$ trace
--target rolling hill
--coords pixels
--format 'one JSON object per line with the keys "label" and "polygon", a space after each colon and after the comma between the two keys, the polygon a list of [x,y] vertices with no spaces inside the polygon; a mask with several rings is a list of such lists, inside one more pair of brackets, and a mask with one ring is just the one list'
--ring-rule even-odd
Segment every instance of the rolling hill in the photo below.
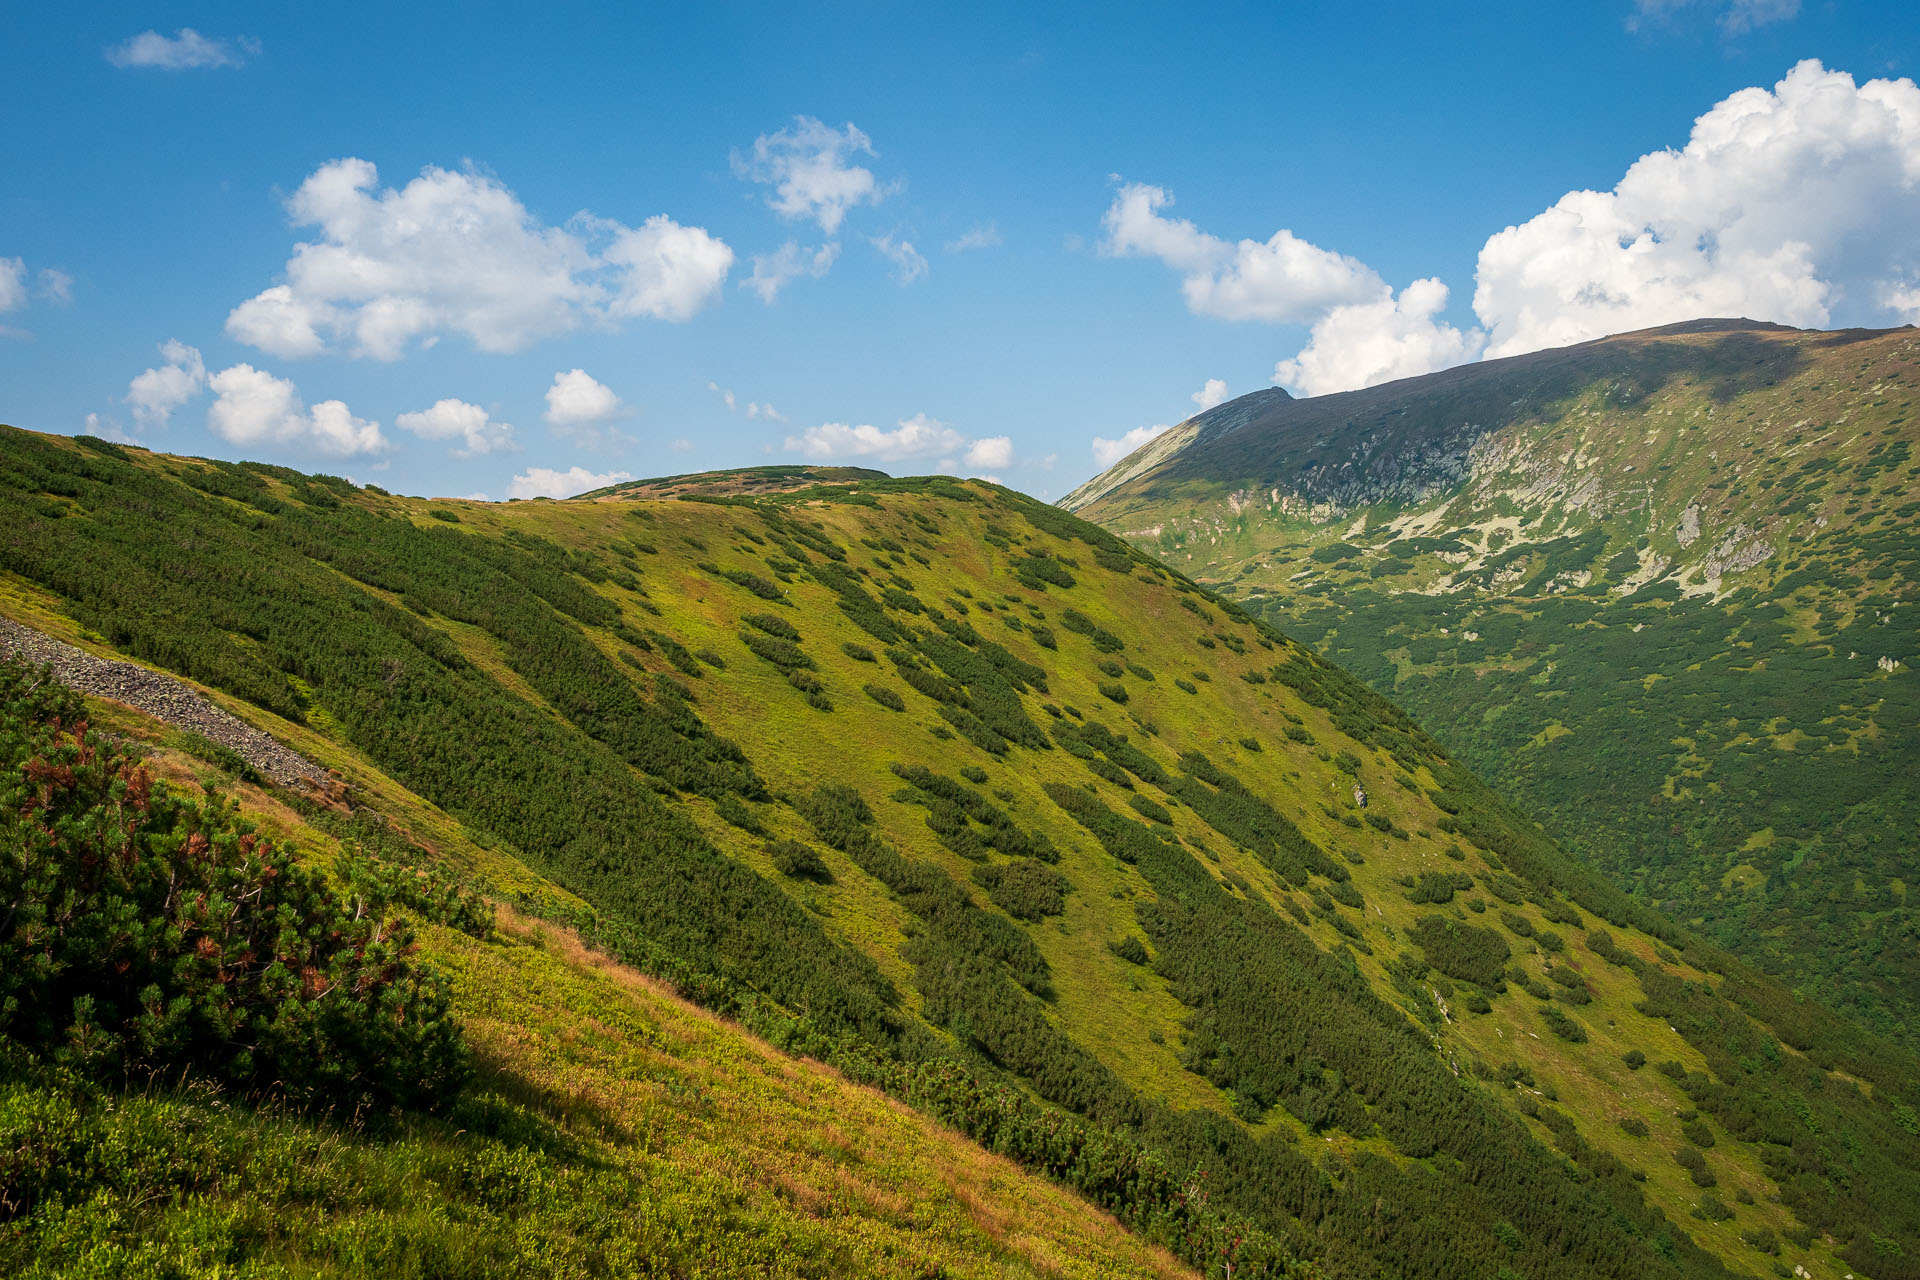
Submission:
{"label": "rolling hill", "polygon": [[1540,815],[1565,848],[1635,894],[1787,982],[1912,1045],[1920,1034],[1920,920],[1908,890],[1920,853],[1911,815],[1920,805],[1920,462],[1920,331],[1819,332],[1734,321],[1703,321],[1462,368],[1352,393],[1295,401],[1276,390],[1242,398],[1182,424],[1070,496],[1065,504],[1227,594],[1391,696],[1470,765]]}
{"label": "rolling hill", "polygon": [[[480,1068],[476,1085],[365,1131],[334,1116],[162,1097],[159,1115],[99,1102],[56,1165],[80,1195],[11,1208],[0,1250],[213,1240],[233,1265],[320,1258],[338,1274],[436,1269],[411,1249],[409,1223],[480,1221],[489,1249],[441,1272],[511,1271],[514,1257],[647,1257],[629,1205],[668,1204],[693,1270],[962,1275],[1071,1255],[1075,1201],[929,1142],[926,1116],[1072,1191],[1112,1270],[1166,1268],[1149,1244],[1208,1274],[1508,1276],[1920,1275],[1920,1066],[1905,1052],[1804,1000],[1589,873],[1386,700],[1293,641],[1089,523],[987,483],[835,476],[663,483],[566,502],[428,502],[273,466],[210,462],[6,429],[0,437],[0,614],[59,639],[175,673],[235,716],[333,771],[344,795],[318,797],[223,778],[127,711],[100,706],[174,768],[238,792],[323,869],[355,842],[426,883],[496,903],[498,931],[461,932],[440,891],[404,895]],[[365,1212],[328,1217],[320,1171],[280,1184],[119,1181],[93,1151],[130,1150],[193,1104],[211,1168],[245,1148],[314,1150],[329,1176],[366,1185]],[[30,1074],[15,1115],[57,1112],[72,1086]],[[474,1174],[447,1153],[460,1128],[498,1145]],[[829,1084],[814,1062],[905,1102],[918,1116]],[[762,1225],[806,1242],[774,1260],[754,1251]],[[850,1160],[876,1142],[906,1145],[883,1171]],[[669,1001],[659,983],[731,1021],[718,1024]],[[1106,1210],[1136,1239],[1098,1233]]]}

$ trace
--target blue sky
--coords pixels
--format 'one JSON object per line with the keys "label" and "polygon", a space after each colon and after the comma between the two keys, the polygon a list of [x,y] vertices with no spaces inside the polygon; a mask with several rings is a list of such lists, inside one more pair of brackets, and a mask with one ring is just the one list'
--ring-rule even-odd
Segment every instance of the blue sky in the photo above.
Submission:
{"label": "blue sky", "polygon": [[0,159],[0,421],[53,432],[93,431],[175,452],[267,459],[428,495],[562,493],[600,478],[805,459],[976,473],[1052,498],[1202,403],[1279,383],[1309,395],[1694,315],[1736,313],[1809,325],[1900,324],[1920,316],[1920,6],[1843,0],[1607,0],[1593,4],[1443,6],[541,6],[173,5],[13,6],[0,22],[9,82]]}

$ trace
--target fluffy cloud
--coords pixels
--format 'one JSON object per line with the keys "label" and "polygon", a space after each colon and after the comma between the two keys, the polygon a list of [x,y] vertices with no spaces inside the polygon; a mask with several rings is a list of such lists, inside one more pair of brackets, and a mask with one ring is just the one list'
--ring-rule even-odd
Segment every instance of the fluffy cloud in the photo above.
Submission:
{"label": "fluffy cloud", "polygon": [[822,461],[851,458],[859,458],[888,462],[962,451],[970,445],[967,438],[949,426],[922,413],[899,421],[895,429],[883,429],[871,425],[823,424],[786,438],[785,449]]}
{"label": "fluffy cloud", "polygon": [[1203,413],[1227,400],[1227,385],[1223,379],[1208,379],[1200,390],[1190,397]]}
{"label": "fluffy cloud", "polygon": [[1734,93],[1697,119],[1684,149],[1653,152],[1636,161],[1610,192],[1574,191],[1531,220],[1491,236],[1480,254],[1474,308],[1490,332],[1489,356],[1506,355],[1700,316],[1742,316],[1804,326],[1825,326],[1839,313],[1859,322],[1901,318],[1897,292],[1920,273],[1920,91],[1910,79],[1855,81],[1810,59],[1797,65],[1771,90],[1755,87]]}
{"label": "fluffy cloud", "polygon": [[1109,439],[1096,436],[1091,443],[1092,454],[1099,469],[1103,471],[1111,467],[1129,454],[1168,429],[1166,424],[1135,427],[1117,439]]}
{"label": "fluffy cloud", "polygon": [[963,465],[970,470],[993,470],[1004,469],[1012,465],[1014,454],[1011,438],[1007,436],[979,438],[970,444],[963,458]]}
{"label": "fluffy cloud", "polygon": [[493,420],[485,408],[453,398],[444,398],[423,411],[404,413],[395,416],[395,426],[424,438],[438,441],[457,440],[461,442],[454,454],[458,457],[470,457],[513,448],[514,443],[511,424]]}
{"label": "fluffy cloud", "polygon": [[244,37],[235,40],[211,39],[190,28],[180,28],[172,38],[148,30],[106,50],[106,59],[115,67],[175,70],[240,67],[249,56],[259,53],[258,41]]}
{"label": "fluffy cloud", "polygon": [[528,499],[537,497],[564,498],[631,479],[631,474],[625,471],[595,473],[577,465],[565,471],[536,467],[513,477],[508,487],[509,497]]}
{"label": "fluffy cloud", "polygon": [[243,363],[214,374],[207,382],[216,397],[208,412],[207,427],[223,440],[240,446],[285,445],[328,456],[338,457],[381,451],[389,447],[376,422],[355,418],[342,401],[328,400],[306,409],[294,384]]}
{"label": "fluffy cloud", "polygon": [[972,228],[954,240],[947,242],[944,247],[950,253],[966,252],[1001,246],[1003,240],[996,223],[986,223]]}
{"label": "fluffy cloud", "polygon": [[927,259],[915,249],[911,242],[888,235],[870,239],[873,246],[894,264],[894,279],[903,286],[910,284],[926,275],[929,265]]}
{"label": "fluffy cloud", "polygon": [[741,287],[752,289],[765,303],[772,304],[781,290],[789,283],[804,276],[816,279],[824,277],[836,259],[840,249],[839,243],[831,241],[816,248],[803,248],[794,241],[788,241],[772,254],[753,256],[751,276],[739,282]]}
{"label": "fluffy cloud", "polygon": [[[1685,147],[1645,154],[1610,191],[1574,190],[1530,220],[1491,235],[1479,253],[1473,308],[1482,327],[1458,328],[1440,319],[1449,293],[1438,279],[1416,280],[1397,295],[1365,265],[1279,233],[1267,242],[1228,243],[1160,212],[1170,200],[1159,187],[1123,186],[1105,216],[1106,253],[1157,257],[1182,273],[1189,309],[1227,318],[1311,324],[1308,346],[1276,366],[1275,379],[1308,394],[1325,394],[1424,373],[1484,356],[1506,356],[1706,316],[1744,317],[1806,327],[1920,320],[1920,90],[1911,79],[1856,81],[1808,59],[1773,86],[1737,91],[1697,118]],[[1729,10],[1751,25],[1779,9],[1756,0]]]}
{"label": "fluffy cloud", "polygon": [[1282,360],[1275,367],[1274,380],[1308,396],[1372,386],[1457,365],[1478,357],[1486,336],[1476,328],[1463,331],[1436,319],[1446,306],[1449,290],[1437,278],[1414,281],[1396,297],[1333,308],[1313,325],[1308,345],[1292,359]]}
{"label": "fluffy cloud", "polygon": [[732,249],[700,228],[684,226],[662,214],[650,217],[637,229],[604,220],[590,220],[592,225],[607,233],[610,238],[599,260],[613,270],[606,312],[617,319],[645,317],[686,322],[715,296],[735,262]]}
{"label": "fluffy cloud", "polygon": [[485,352],[510,352],[585,324],[611,325],[640,316],[683,322],[717,297],[735,259],[731,248],[705,231],[656,214],[637,228],[583,214],[563,228],[540,224],[508,188],[482,173],[429,167],[402,188],[381,188],[373,164],[348,157],[316,169],[286,203],[294,225],[319,229],[317,238],[297,244],[286,266],[286,281],[233,308],[225,325],[230,337],[275,354],[296,358],[336,348],[382,360],[396,359],[414,344],[430,344],[446,331],[463,334]]}
{"label": "fluffy cloud", "polygon": [[553,426],[569,427],[599,424],[614,420],[626,412],[626,408],[612,390],[589,375],[581,368],[556,373],[546,395],[546,421]]}
{"label": "fluffy cloud", "polygon": [[201,351],[176,340],[170,340],[159,347],[164,361],[162,365],[148,369],[131,379],[125,398],[136,423],[148,427],[164,426],[173,412],[199,393],[208,383]]}
{"label": "fluffy cloud", "polygon": [[859,203],[878,203],[890,192],[879,184],[871,170],[849,161],[860,155],[876,156],[869,137],[851,123],[838,131],[811,117],[797,116],[793,127],[757,137],[748,152],[735,151],[731,157],[733,171],[739,177],[774,188],[767,204],[785,219],[813,219],[828,236],[836,234],[848,210]]}
{"label": "fluffy cloud", "polygon": [[1356,259],[1317,247],[1282,228],[1264,242],[1244,238],[1235,245],[1199,230],[1190,220],[1165,218],[1159,211],[1173,202],[1164,188],[1129,182],[1121,187],[1103,219],[1102,252],[1110,256],[1154,257],[1181,274],[1183,292],[1190,311],[1229,320],[1255,320],[1279,323],[1309,323],[1334,306],[1374,300],[1391,291],[1380,277]]}

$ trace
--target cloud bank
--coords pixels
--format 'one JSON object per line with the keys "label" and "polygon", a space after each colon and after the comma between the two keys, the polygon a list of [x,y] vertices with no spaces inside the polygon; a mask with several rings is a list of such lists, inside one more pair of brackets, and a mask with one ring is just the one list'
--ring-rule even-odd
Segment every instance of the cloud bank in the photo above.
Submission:
{"label": "cloud bank", "polygon": [[[1484,357],[1508,356],[1706,316],[1743,317],[1805,327],[1920,322],[1920,88],[1910,79],[1866,81],[1807,59],[1773,86],[1738,90],[1696,119],[1685,146],[1642,155],[1610,190],[1572,190],[1538,215],[1489,236],[1478,256],[1472,305],[1478,325],[1457,327],[1443,318],[1450,291],[1438,278],[1415,280],[1397,292],[1363,263],[1279,231],[1265,241],[1228,242],[1163,213],[1172,198],[1158,186],[1123,184],[1103,219],[1107,255],[1157,258],[1178,273],[1189,311],[1229,320],[1306,324],[1311,328],[1305,348],[1275,365],[1274,380],[1304,394],[1324,394],[1421,374]],[[1791,5],[1734,3],[1727,20],[1753,25],[1791,15]]]}

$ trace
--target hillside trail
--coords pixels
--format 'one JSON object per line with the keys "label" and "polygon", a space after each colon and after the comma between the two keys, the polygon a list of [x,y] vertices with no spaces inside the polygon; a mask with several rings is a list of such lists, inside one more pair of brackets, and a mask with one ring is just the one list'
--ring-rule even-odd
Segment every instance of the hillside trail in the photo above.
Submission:
{"label": "hillside trail", "polygon": [[0,616],[0,653],[21,657],[31,663],[48,665],[54,678],[78,692],[119,701],[173,727],[195,732],[236,752],[263,775],[281,786],[304,788],[328,796],[340,786],[327,770],[215,705],[181,681],[129,662],[104,659],[12,620]]}

